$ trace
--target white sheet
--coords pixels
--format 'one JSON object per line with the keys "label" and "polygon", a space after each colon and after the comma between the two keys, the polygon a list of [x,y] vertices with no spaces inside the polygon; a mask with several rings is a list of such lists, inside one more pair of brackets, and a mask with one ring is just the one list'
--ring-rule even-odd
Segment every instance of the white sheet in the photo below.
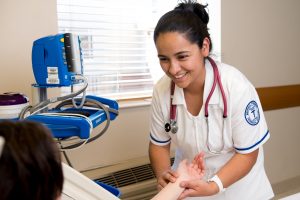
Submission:
{"label": "white sheet", "polygon": [[64,182],[63,189],[62,200],[121,200],[105,189],[100,186],[90,179],[74,169],[63,163]]}

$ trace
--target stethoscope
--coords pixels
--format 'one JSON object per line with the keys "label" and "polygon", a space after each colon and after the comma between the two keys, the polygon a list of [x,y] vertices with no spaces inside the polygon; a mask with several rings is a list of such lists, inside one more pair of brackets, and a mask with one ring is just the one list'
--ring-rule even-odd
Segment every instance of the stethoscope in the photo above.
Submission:
{"label": "stethoscope", "polygon": [[[225,128],[224,127],[225,123],[224,122],[227,117],[227,102],[225,94],[222,83],[221,82],[218,68],[216,64],[212,58],[208,57],[207,58],[212,66],[214,75],[213,84],[205,103],[205,118],[207,129],[207,136],[206,143],[208,151],[214,154],[220,154],[221,152],[224,148],[224,132]],[[217,149],[218,150],[213,150],[210,143],[210,135],[208,119],[209,115],[208,112],[208,108],[209,102],[212,96],[214,91],[217,84],[218,84],[221,92],[224,107],[223,114],[223,124],[222,143],[221,148]],[[176,113],[177,105],[172,104],[174,96],[175,84],[172,80],[171,84],[170,95],[170,122],[166,123],[165,126],[165,130],[166,132],[170,132],[170,131],[174,134],[176,134],[178,130],[177,120],[176,117]]]}

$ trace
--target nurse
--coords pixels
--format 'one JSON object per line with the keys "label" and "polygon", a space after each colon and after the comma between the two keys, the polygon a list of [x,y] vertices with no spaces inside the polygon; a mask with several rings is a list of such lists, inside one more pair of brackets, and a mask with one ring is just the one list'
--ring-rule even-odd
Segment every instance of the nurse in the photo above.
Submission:
{"label": "nurse", "polygon": [[[221,84],[217,86],[208,101],[215,76],[209,57],[212,45],[207,26],[209,18],[204,6],[194,1],[186,1],[181,3],[173,10],[162,16],[158,22],[154,31],[154,39],[161,67],[166,74],[154,87],[151,111],[149,155],[151,163],[157,178],[158,190],[162,189],[170,182],[174,183],[179,175],[176,171],[180,162],[186,158],[190,163],[199,152],[204,152],[205,172],[203,179],[193,179],[189,181],[181,181],[180,186],[186,189],[181,193],[180,199],[191,197],[186,199],[213,199],[220,200],[249,199],[262,200],[271,199],[274,195],[270,184],[265,172],[263,146],[270,136],[259,98],[254,87],[243,74],[233,67],[223,63],[216,62]],[[170,161],[171,143],[175,150],[175,159],[172,167]],[[206,118],[205,103],[209,104]],[[223,87],[225,99],[222,97],[221,86]],[[175,105],[176,111],[170,115]],[[172,90],[172,81],[175,85]]]}

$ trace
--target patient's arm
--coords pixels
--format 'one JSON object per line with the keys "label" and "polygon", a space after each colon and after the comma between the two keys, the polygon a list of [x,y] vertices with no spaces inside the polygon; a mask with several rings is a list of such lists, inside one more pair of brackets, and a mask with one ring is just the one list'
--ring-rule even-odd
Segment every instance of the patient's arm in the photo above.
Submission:
{"label": "patient's arm", "polygon": [[169,182],[166,187],[163,188],[158,194],[154,196],[151,200],[177,200],[180,195],[184,190],[185,189],[179,186],[180,182],[188,180],[200,179],[203,177],[204,173],[203,154],[200,154],[195,157],[194,161],[190,164],[188,164],[186,160],[181,161],[177,170],[179,176],[175,182],[173,183]]}

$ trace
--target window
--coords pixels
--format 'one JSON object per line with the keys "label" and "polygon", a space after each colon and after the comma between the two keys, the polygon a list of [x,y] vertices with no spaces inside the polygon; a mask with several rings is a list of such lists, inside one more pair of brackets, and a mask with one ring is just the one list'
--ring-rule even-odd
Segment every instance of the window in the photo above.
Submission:
{"label": "window", "polygon": [[60,33],[69,32],[79,35],[81,42],[83,57],[84,76],[88,79],[89,85],[87,89],[87,94],[98,95],[104,97],[119,99],[126,98],[149,97],[152,93],[152,89],[154,84],[163,74],[158,61],[155,47],[153,41],[153,30],[160,16],[166,12],[174,8],[177,4],[177,0],[169,0],[167,1],[155,0],[57,0],[58,27]]}

